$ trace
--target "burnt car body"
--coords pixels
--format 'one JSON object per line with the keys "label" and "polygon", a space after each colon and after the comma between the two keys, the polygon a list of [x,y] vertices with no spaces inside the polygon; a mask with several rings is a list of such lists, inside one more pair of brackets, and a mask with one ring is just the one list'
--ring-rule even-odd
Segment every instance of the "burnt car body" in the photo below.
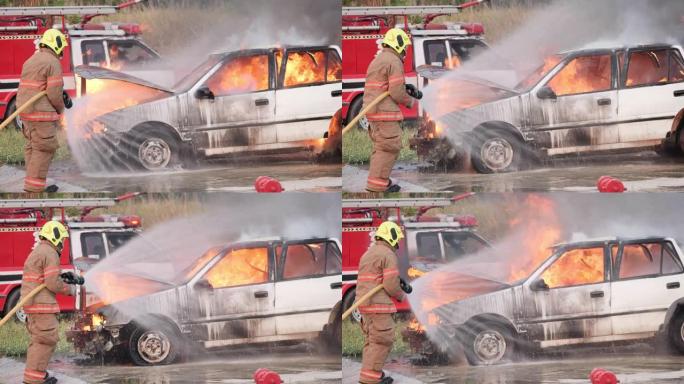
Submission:
{"label": "burnt car body", "polygon": [[[124,161],[152,170],[160,169],[179,163],[185,158],[211,158],[249,153],[269,153],[321,147],[328,134],[328,123],[340,106],[341,90],[341,54],[338,46],[289,46],[283,48],[251,49],[210,55],[208,59],[172,88],[167,88],[117,72],[95,67],[77,67],[76,72],[85,79],[102,79],[129,82],[156,92],[156,96],[138,104],[124,107],[101,115],[86,123],[83,129],[90,152],[101,158]],[[300,73],[301,65],[309,65],[313,72],[305,76]]]}
{"label": "burnt car body", "polygon": [[449,337],[439,348],[453,351],[454,346],[460,346],[471,364],[494,364],[513,359],[517,349],[530,351],[581,345],[652,339],[662,335],[679,353],[684,353],[684,293],[681,286],[684,282],[684,270],[681,250],[674,239],[653,237],[633,239],[604,239],[557,245],[552,250],[552,254],[527,278],[512,284],[488,282],[487,293],[474,295],[439,306],[432,311],[439,317],[439,326]]}
{"label": "burnt car body", "polygon": [[341,343],[341,256],[338,239],[318,239],[286,240],[277,239],[238,243],[210,249],[172,282],[161,282],[145,276],[115,276],[116,284],[108,288],[113,296],[107,298],[108,304],[103,306],[91,304],[88,313],[82,316],[67,335],[78,350],[87,354],[114,354],[118,351],[124,351],[136,365],[170,364],[193,348],[208,349],[249,345],[295,342],[322,339],[326,348],[339,350]]}
{"label": "burnt car body", "polygon": [[673,45],[644,45],[638,46],[577,50],[566,52],[547,58],[546,62],[515,85],[505,86],[476,77],[464,77],[453,89],[463,89],[450,100],[448,95],[441,97],[440,111],[420,128],[412,143],[421,156],[435,162],[443,161],[449,163],[470,155],[474,168],[481,173],[503,172],[515,170],[538,158],[605,151],[629,151],[658,148],[681,106],[680,96],[684,96],[684,63],[681,46]]}

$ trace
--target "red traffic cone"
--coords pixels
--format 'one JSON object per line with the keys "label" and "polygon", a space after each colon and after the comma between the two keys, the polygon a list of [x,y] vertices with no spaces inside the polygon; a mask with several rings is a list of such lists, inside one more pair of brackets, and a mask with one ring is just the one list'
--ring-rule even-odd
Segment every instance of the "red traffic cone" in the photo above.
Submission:
{"label": "red traffic cone", "polygon": [[619,383],[619,381],[614,373],[600,368],[595,368],[590,372],[589,378],[592,384],[615,384]]}
{"label": "red traffic cone", "polygon": [[284,383],[280,377],[276,372],[263,368],[259,368],[254,372],[253,378],[256,384],[279,384]]}
{"label": "red traffic cone", "polygon": [[284,191],[280,182],[276,179],[266,176],[259,176],[255,181],[254,186],[255,190],[260,193],[275,193]]}
{"label": "red traffic cone", "polygon": [[597,188],[599,192],[606,193],[620,193],[625,191],[626,189],[623,183],[619,179],[608,176],[601,176],[597,182]]}

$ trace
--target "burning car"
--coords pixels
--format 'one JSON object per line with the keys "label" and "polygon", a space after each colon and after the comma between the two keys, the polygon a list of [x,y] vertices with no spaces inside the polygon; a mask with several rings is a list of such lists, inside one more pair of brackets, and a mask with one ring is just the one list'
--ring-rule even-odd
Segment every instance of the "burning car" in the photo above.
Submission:
{"label": "burning car", "polygon": [[655,238],[601,239],[557,245],[551,249],[551,255],[527,277],[511,284],[474,276],[436,276],[432,285],[444,284],[443,280],[459,280],[464,290],[448,292],[454,299],[423,303],[429,320],[425,323],[429,334],[433,330],[442,341],[440,349],[454,351],[455,346],[461,346],[468,361],[474,365],[499,363],[513,358],[514,354],[526,351],[592,344],[654,339],[658,335],[680,353],[684,353],[684,295],[681,290],[684,274],[681,250],[674,239]]}
{"label": "burning car", "polygon": [[584,49],[565,52],[546,58],[535,71],[506,85],[500,78],[497,82],[477,77],[477,71],[468,72],[456,79],[435,82],[438,92],[435,110],[431,111],[433,121],[429,121],[420,128],[412,143],[421,156],[435,162],[451,163],[469,155],[473,166],[480,173],[506,172],[519,169],[535,158],[569,155],[594,152],[656,149],[668,131],[682,103],[678,98],[684,94],[684,61],[681,47],[674,45],[644,45],[598,49]]}
{"label": "burning car", "polygon": [[114,354],[117,350],[124,351],[136,365],[155,365],[171,363],[194,347],[206,349],[247,345],[291,342],[320,338],[330,347],[339,349],[341,342],[341,256],[338,240],[329,238],[295,240],[273,239],[237,243],[209,249],[170,281],[155,280],[153,267],[145,268],[151,275],[114,274],[105,271],[98,276],[97,301],[91,300],[87,313],[79,319],[67,336],[79,351],[89,354]]}
{"label": "burning car", "polygon": [[[77,146],[89,155],[105,159],[105,165],[112,162],[139,165],[149,170],[156,170],[172,166],[188,159],[216,157],[250,153],[263,153],[322,148],[328,135],[328,125],[335,112],[340,108],[342,67],[339,46],[293,47],[242,50],[211,55],[208,59],[172,88],[166,88],[132,76],[102,68],[83,66],[77,68],[76,72],[91,83],[88,93],[96,92],[94,99],[85,107],[92,110],[80,114],[89,118],[74,123],[79,131]],[[76,121],[84,118],[75,115]]]}

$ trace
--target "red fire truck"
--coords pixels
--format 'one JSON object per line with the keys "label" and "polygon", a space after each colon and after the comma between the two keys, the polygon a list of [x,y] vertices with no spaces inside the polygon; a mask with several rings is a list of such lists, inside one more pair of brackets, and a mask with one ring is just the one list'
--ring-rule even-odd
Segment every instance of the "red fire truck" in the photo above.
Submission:
{"label": "red fire truck", "polygon": [[[93,209],[112,206],[117,202],[134,197],[138,194],[128,194],[115,198],[53,199],[0,200],[0,312],[5,313],[14,307],[19,299],[23,268],[23,264],[38,240],[38,233],[43,224],[50,220],[58,220],[66,225],[70,236],[66,241],[60,257],[61,270],[66,271],[84,271],[99,260],[105,258],[138,234],[141,226],[141,218],[136,216],[90,215]],[[56,295],[61,312],[72,312],[79,308],[80,294],[76,297]],[[81,209],[80,215],[76,217],[67,216],[67,209]],[[17,317],[22,321],[26,318],[22,311],[17,311]]]}
{"label": "red fire truck", "polygon": [[[94,16],[113,14],[120,9],[139,3],[144,0],[133,0],[114,6],[29,7],[0,8],[0,86],[0,118],[5,119],[16,109],[15,98],[23,64],[37,49],[38,41],[46,29],[53,28],[61,30],[67,37],[69,43],[61,60],[64,78],[64,89],[73,97],[80,96],[83,90],[83,84],[73,70],[78,65],[93,65],[122,70],[140,77],[161,81],[165,80],[157,77],[167,75],[144,67],[144,63],[153,63],[160,58],[158,53],[148,46],[139,37],[142,28],[137,24],[89,23]],[[76,24],[68,24],[67,17],[81,16],[81,21]],[[22,122],[16,121],[18,128]]]}
{"label": "red fire truck", "polygon": [[[399,266],[401,277],[410,280],[418,277],[426,272],[463,256],[475,253],[485,247],[489,247],[489,243],[476,232],[477,220],[473,215],[427,215],[428,211],[437,207],[445,207],[473,194],[469,193],[451,198],[421,198],[375,199],[346,199],[342,201],[343,287],[343,306],[345,310],[353,304],[355,297],[355,289],[360,258],[370,246],[374,232],[383,221],[389,220],[397,222],[406,234],[399,247]],[[395,302],[399,312],[410,311],[407,301]],[[418,212],[413,216],[402,216],[401,208],[414,208]],[[360,315],[356,312],[351,316],[358,321]]]}
{"label": "red fire truck", "polygon": [[[411,38],[412,45],[408,47],[404,67],[407,84],[412,84],[422,89],[428,81],[417,73],[417,68],[425,65],[453,69],[488,47],[483,41],[484,27],[478,23],[465,23],[461,24],[432,22],[437,16],[455,14],[465,8],[480,4],[484,0],[475,0],[456,6],[365,7],[343,7],[342,13],[343,89],[343,119],[347,122],[354,118],[362,109],[362,98],[367,68],[372,60],[381,49],[381,41],[388,29],[395,27],[404,29]],[[415,103],[412,109],[402,108],[405,119],[415,119],[422,114],[419,103]],[[422,24],[414,25],[409,24],[409,16],[423,16]],[[403,19],[403,23],[398,23],[396,19]]]}

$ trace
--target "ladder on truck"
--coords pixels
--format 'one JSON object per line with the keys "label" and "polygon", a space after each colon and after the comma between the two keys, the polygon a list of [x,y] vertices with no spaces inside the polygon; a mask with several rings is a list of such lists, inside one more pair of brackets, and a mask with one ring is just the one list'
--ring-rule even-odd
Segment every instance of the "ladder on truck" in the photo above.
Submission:
{"label": "ladder on truck", "polygon": [[487,0],[476,0],[472,1],[469,1],[460,5],[452,6],[395,6],[386,7],[380,6],[356,7],[342,7],[342,16],[389,16],[408,15],[425,16],[438,14],[443,15],[460,13],[462,9],[471,7],[485,2]]}
{"label": "ladder on truck", "polygon": [[0,208],[13,208],[17,209],[24,208],[40,209],[45,208],[59,208],[82,207],[106,207],[115,205],[117,201],[115,198],[92,198],[76,199],[73,198],[69,199],[27,199],[5,200],[0,200]]}
{"label": "ladder on truck", "polygon": [[48,7],[8,7],[0,8],[0,16],[56,16],[79,15],[91,15],[96,14],[100,15],[109,14],[113,14],[117,12],[117,6],[64,6],[62,7],[54,6]]}
{"label": "ladder on truck", "polygon": [[417,208],[430,207],[442,207],[451,205],[457,201],[461,200],[474,195],[473,191],[451,197],[417,198],[405,198],[383,199],[342,199],[342,208],[394,208],[413,207]]}

